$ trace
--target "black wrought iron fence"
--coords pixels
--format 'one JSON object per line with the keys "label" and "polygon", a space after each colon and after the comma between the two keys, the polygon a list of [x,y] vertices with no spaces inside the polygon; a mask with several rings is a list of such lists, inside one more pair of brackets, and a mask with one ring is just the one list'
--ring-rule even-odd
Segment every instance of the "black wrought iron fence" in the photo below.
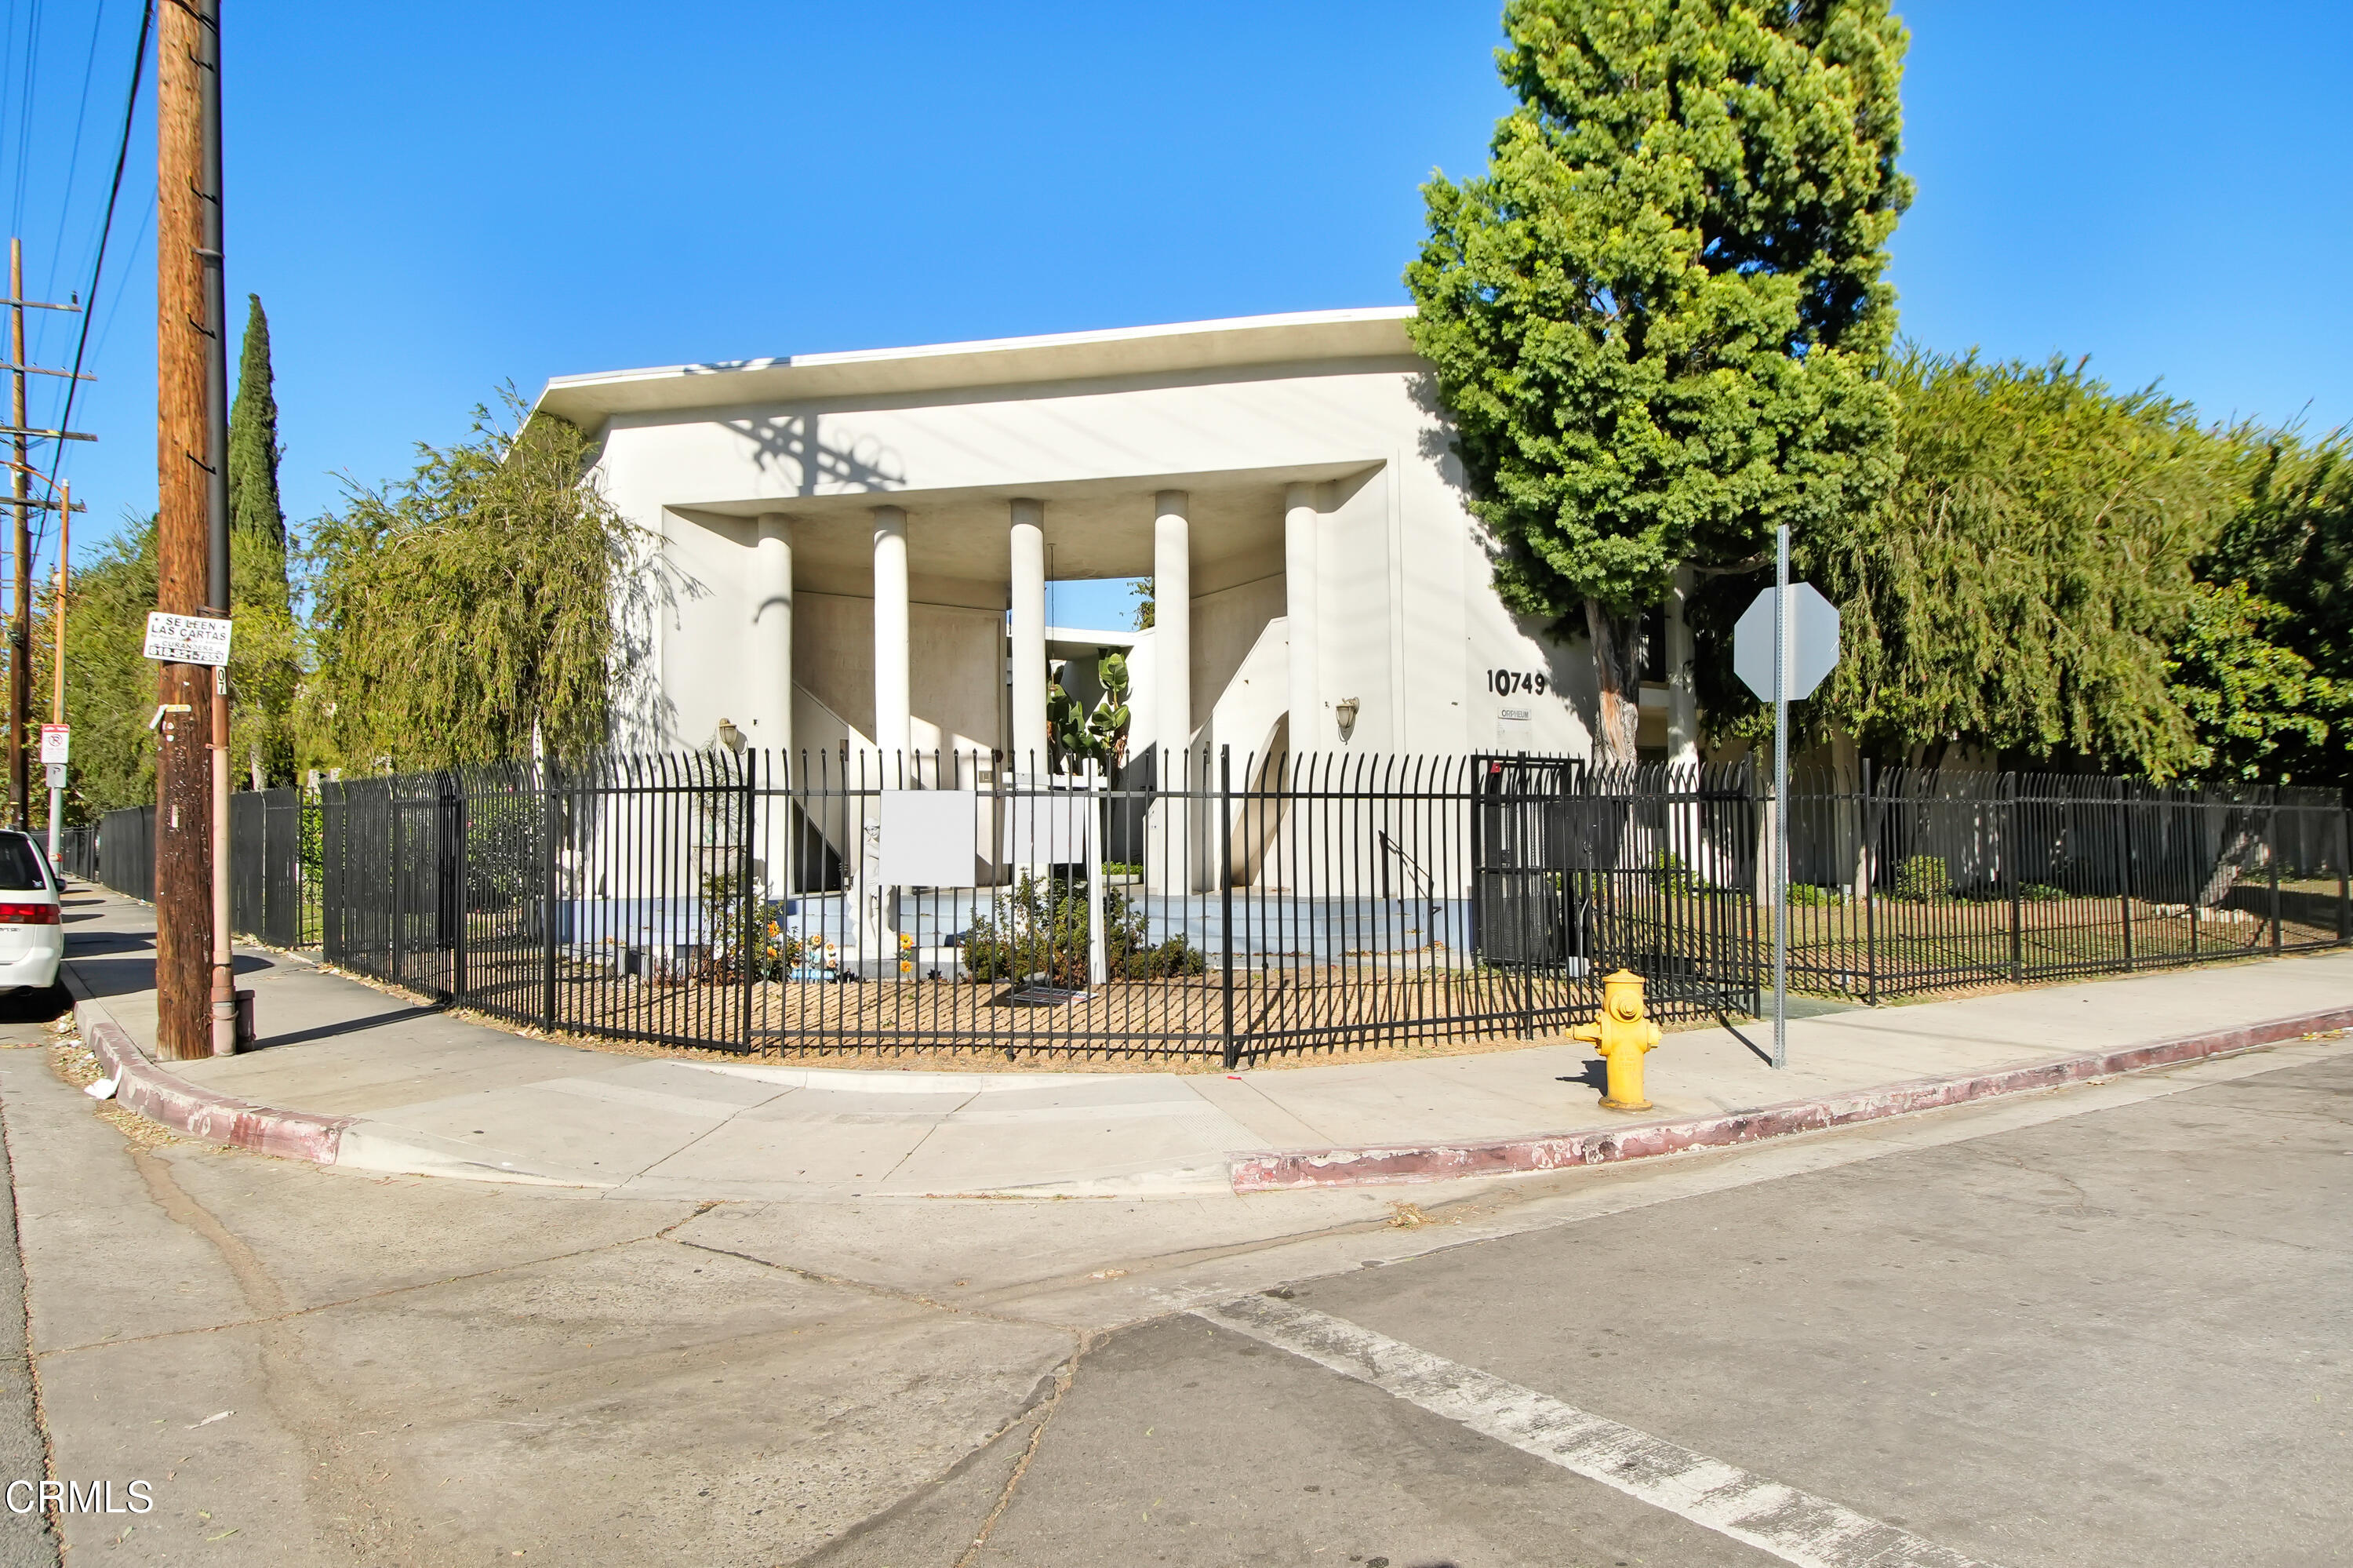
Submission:
{"label": "black wrought iron fence", "polygon": [[1477,778],[1472,831],[1473,946],[1492,963],[1575,957],[1592,973],[1630,968],[1651,981],[1651,995],[1687,1010],[1753,1012],[1762,971],[1756,956],[1758,796],[1748,767],[1591,768],[1573,760],[1492,756],[1472,758]]}
{"label": "black wrought iron fence", "polygon": [[2336,945],[2353,936],[2348,896],[2348,815],[2337,791],[2229,786],[2163,786],[2092,776],[1870,770],[1849,781],[1818,774],[1793,778],[1790,807],[1792,984],[1871,1001],[1941,990],[2122,971]]}
{"label": "black wrought iron fence", "polygon": [[97,881],[96,845],[96,827],[87,826],[61,828],[58,836],[58,871],[68,879],[87,882]]}
{"label": "black wrought iron fence", "polygon": [[154,806],[114,810],[101,814],[92,848],[95,880],[111,889],[146,901],[153,899],[155,847]]}
{"label": "black wrought iron fence", "polygon": [[733,1050],[854,1052],[928,1049],[1251,1057],[1390,1041],[1535,1034],[1590,1014],[1601,967],[1634,963],[1659,976],[1658,1007],[1668,1017],[1753,1006],[1753,803],[1744,785],[1602,779],[1567,764],[1480,758],[1150,756],[1099,777],[1019,771],[994,755],[744,757],[723,754],[615,760],[579,771],[530,766],[329,784],[322,800],[326,957],[391,982],[554,1030]]}
{"label": "black wrought iron fence", "polygon": [[[293,948],[318,945],[322,917],[316,801],[295,789],[234,792],[230,797],[230,842],[228,857],[233,931],[275,947]],[[64,830],[59,856],[66,874],[152,902],[154,895],[155,807],[144,806],[107,811],[93,827]]]}
{"label": "black wrought iron fence", "polygon": [[[1250,1058],[1392,1042],[1536,1036],[1590,1015],[1601,974],[1631,968],[1667,1018],[1756,1011],[1767,955],[1768,800],[1749,768],[1598,769],[1564,758],[1151,755],[1095,776],[1016,769],[1001,756],[818,754],[795,760],[716,753],[385,777],[233,798],[233,907],[238,929],[420,992],[555,1031],[743,1052],[1000,1051]],[[1864,769],[1850,779],[1800,772],[1789,795],[1791,984],[1858,1001],[2314,948],[2353,939],[2345,803],[2334,791],[2151,785],[2096,777]],[[112,813],[62,853],[109,886],[153,897],[153,808]]]}
{"label": "black wrought iron fence", "polygon": [[230,796],[232,927],[237,932],[256,937],[270,946],[291,948],[316,945],[320,938],[322,907],[315,865],[315,843],[306,857],[306,842],[315,840],[316,804],[299,789],[288,789],[237,792]]}

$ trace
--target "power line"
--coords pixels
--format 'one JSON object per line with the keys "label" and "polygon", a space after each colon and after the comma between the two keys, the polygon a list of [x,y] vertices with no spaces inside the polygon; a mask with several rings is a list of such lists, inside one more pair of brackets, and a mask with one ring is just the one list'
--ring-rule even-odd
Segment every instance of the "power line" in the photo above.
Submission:
{"label": "power line", "polygon": [[[5,25],[5,57],[0,59],[0,79],[14,84],[18,78],[17,24],[18,20],[17,6],[12,1]],[[12,191],[12,203],[21,197],[21,187]],[[24,75],[29,91],[29,66]],[[37,9],[38,0],[29,0]],[[7,102],[13,104],[16,101],[12,99]]]}
{"label": "power line", "polygon": [[[121,308],[136,276],[155,217],[155,201],[151,191],[141,207],[141,219],[125,258],[126,265],[118,270],[114,291],[102,320],[97,321],[89,353],[103,359]],[[64,470],[72,464],[73,451],[60,449],[58,464],[50,478],[61,481]],[[37,531],[46,527],[47,514],[36,516],[36,558],[45,536]],[[90,302],[87,307],[94,316],[97,313],[97,301]]]}
{"label": "power line", "polygon": [[38,77],[37,59],[41,16],[41,0],[30,0],[27,9],[26,47],[23,64],[23,94],[19,106],[11,233],[21,233],[28,186],[30,145]]}
{"label": "power line", "polygon": [[[103,321],[99,323],[91,351],[103,357],[112,328],[134,275],[131,270],[120,273]],[[144,247],[150,236],[155,217],[155,202],[152,192],[142,206],[140,227],[134,230],[128,259],[134,263],[144,254]]]}
{"label": "power line", "polygon": [[[76,378],[69,380],[58,429],[69,429],[72,406],[80,384],[79,377],[84,363],[111,230],[124,175],[153,13],[153,0],[146,0],[142,12],[120,140],[99,242],[71,369]],[[65,442],[57,441],[47,482],[54,490],[58,470],[64,459]]]}
{"label": "power line", "polygon": [[71,213],[75,175],[78,171],[79,150],[88,118],[90,82],[93,72],[105,7],[102,0],[92,8],[92,25],[86,56],[84,78],[77,102],[77,118],[60,204],[58,225],[48,271],[44,283],[44,292],[53,294],[57,270],[65,252],[65,237]]}

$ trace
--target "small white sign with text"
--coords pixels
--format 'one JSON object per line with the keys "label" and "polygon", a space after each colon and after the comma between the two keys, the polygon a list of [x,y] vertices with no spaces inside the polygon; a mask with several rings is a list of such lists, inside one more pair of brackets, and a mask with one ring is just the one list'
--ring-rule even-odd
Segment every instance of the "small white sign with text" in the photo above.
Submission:
{"label": "small white sign with text", "polygon": [[218,667],[228,662],[233,622],[229,620],[153,611],[149,614],[142,656],[153,661]]}

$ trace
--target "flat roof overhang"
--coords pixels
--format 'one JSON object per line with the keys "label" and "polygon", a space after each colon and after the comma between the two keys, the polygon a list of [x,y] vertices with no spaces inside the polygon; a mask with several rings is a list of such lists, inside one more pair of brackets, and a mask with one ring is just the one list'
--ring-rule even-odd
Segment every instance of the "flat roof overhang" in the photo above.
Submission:
{"label": "flat roof overhang", "polygon": [[535,406],[595,433],[612,417],[863,396],[893,396],[1032,383],[1236,369],[1285,364],[1412,358],[1416,354],[1406,328],[1412,306],[1385,306],[1240,318],[960,343],[660,367],[555,377],[547,383]]}
{"label": "flat roof overhang", "polygon": [[1292,482],[1360,484],[1382,469],[1385,458],[1366,458],[1273,468],[1133,475],[1052,482],[960,488],[853,491],[812,496],[675,503],[663,510],[749,541],[757,516],[778,513],[793,521],[796,577],[823,591],[856,591],[871,578],[873,507],[892,504],[906,512],[910,569],[926,576],[1001,584],[1008,579],[1009,503],[1016,498],[1040,501],[1052,580],[1149,577],[1154,566],[1154,496],[1162,489],[1186,492],[1197,596],[1281,568],[1285,491]]}

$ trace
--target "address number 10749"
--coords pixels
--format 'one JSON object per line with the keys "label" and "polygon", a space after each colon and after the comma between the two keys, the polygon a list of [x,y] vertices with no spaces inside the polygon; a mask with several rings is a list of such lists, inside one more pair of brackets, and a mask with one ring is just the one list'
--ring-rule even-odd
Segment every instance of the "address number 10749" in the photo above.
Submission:
{"label": "address number 10749", "polygon": [[1487,672],[1488,688],[1493,694],[1508,696],[1526,693],[1541,695],[1547,690],[1547,676],[1542,672],[1528,673],[1496,667]]}

